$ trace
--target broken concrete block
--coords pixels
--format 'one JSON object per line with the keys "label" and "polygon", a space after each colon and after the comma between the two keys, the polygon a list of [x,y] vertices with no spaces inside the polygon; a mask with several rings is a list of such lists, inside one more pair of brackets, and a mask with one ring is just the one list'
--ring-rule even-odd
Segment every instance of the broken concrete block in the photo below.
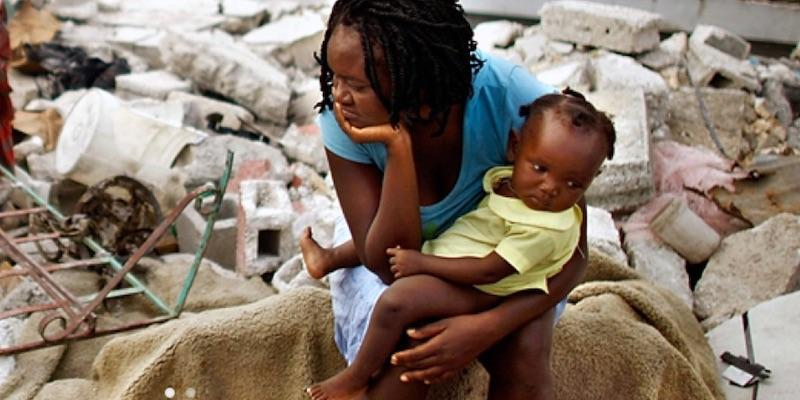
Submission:
{"label": "broken concrete block", "polygon": [[318,79],[310,78],[304,76],[295,80],[293,84],[292,93],[288,114],[289,120],[295,123],[303,125],[314,122],[317,114],[315,106],[322,99]]}
{"label": "broken concrete block", "polygon": [[[213,261],[230,270],[235,270],[236,264],[236,248],[239,201],[238,194],[226,193],[217,216],[210,240],[207,245],[204,257]],[[191,205],[181,213],[176,222],[177,238],[180,251],[184,253],[195,253],[203,235],[208,219]]]}
{"label": "broken concrete block", "polygon": [[107,41],[123,48],[124,48],[146,61],[149,67],[159,69],[164,67],[161,53],[160,44],[165,35],[164,31],[158,29],[135,27],[120,27],[115,29],[112,36]]}
{"label": "broken concrete block", "polygon": [[29,102],[40,96],[36,78],[21,73],[10,67],[7,72],[8,83],[12,89],[10,96],[13,107],[18,110],[23,110]]}
{"label": "broken concrete block", "polygon": [[624,244],[631,266],[649,280],[671,291],[687,304],[691,309],[693,302],[693,296],[690,288],[688,275],[685,261],[682,257],[667,246],[641,237],[626,239]]}
{"label": "broken concrete block", "polygon": [[259,26],[270,17],[269,4],[262,2],[251,0],[225,0],[220,2],[220,8],[225,20],[221,25],[222,29],[230,33],[237,34],[243,34]]}
{"label": "broken concrete block", "polygon": [[580,44],[605,48],[624,53],[640,53],[655,48],[659,42],[659,26],[662,18],[657,14],[627,7],[599,4],[594,2],[569,0],[567,1],[549,2],[544,5],[539,13],[545,34],[552,38],[570,41]]}
{"label": "broken concrete block", "polygon": [[269,62],[259,57],[251,51],[221,32],[191,34],[171,32],[162,43],[165,62],[174,72],[193,81],[201,88],[219,93],[247,108],[260,118],[277,123],[285,123],[291,92],[285,72]]}
{"label": "broken concrete block", "polygon": [[588,60],[576,60],[535,72],[535,75],[538,80],[557,88],[563,88],[568,86],[581,92],[585,92],[589,90],[592,84],[589,72],[589,64]]}
{"label": "broken concrete block", "polygon": [[587,235],[589,247],[593,247],[624,265],[628,265],[628,260],[626,255],[622,248],[619,232],[610,213],[600,208],[587,206],[587,227],[588,231]]}
{"label": "broken concrete block", "polygon": [[689,49],[687,56],[689,74],[694,86],[712,86],[722,88],[745,88],[757,92],[760,88],[755,69],[748,61],[735,57],[705,43],[706,37],[701,29],[700,34],[693,33],[689,39]]}
{"label": "broken concrete block", "polygon": [[27,163],[30,174],[33,178],[50,182],[57,182],[64,179],[64,176],[58,173],[56,169],[56,156],[55,152],[48,152],[50,153],[38,154],[30,154],[27,158]]}
{"label": "broken concrete block", "polygon": [[275,271],[282,263],[293,255],[292,250],[297,239],[292,236],[291,224],[294,218],[294,214],[290,199],[284,182],[271,180],[251,180],[240,183],[240,205],[237,243],[236,252],[236,271],[247,277]]}
{"label": "broken concrete block", "polygon": [[119,75],[115,78],[117,94],[124,97],[136,96],[141,97],[147,97],[164,100],[171,91],[185,91],[187,92],[191,90],[191,83],[181,79],[173,73],[163,70],[158,70],[141,73]]}
{"label": "broken concrete block", "polygon": [[[748,122],[754,120],[755,116],[750,95],[740,90],[728,89],[703,88],[699,91],[705,109],[726,157],[740,160],[750,153],[750,146],[743,134],[744,129]],[[692,146],[698,145],[721,154],[706,124],[696,90],[692,88],[682,88],[678,90],[669,92],[667,102],[668,116],[667,123],[671,131],[672,139],[681,143]]]}
{"label": "broken concrete block", "polygon": [[288,162],[285,155],[278,149],[265,143],[229,135],[214,135],[207,138],[197,145],[191,146],[179,156],[175,163],[176,167],[188,175],[186,186],[195,187],[208,182],[217,182],[223,173],[228,150],[235,152],[233,171],[238,171],[245,162],[253,160],[263,160],[269,163],[268,178],[288,182],[291,178],[288,168]]}
{"label": "broken concrete block", "polygon": [[[772,377],[758,386],[758,397],[766,399],[788,400],[795,397],[800,390],[800,380],[790,378],[791,372],[800,370],[800,348],[796,345],[800,332],[800,324],[793,323],[800,320],[800,291],[778,297],[754,306],[748,313],[749,327],[755,361],[773,371]],[[719,356],[726,351],[739,356],[748,357],[742,318],[735,316],[709,331],[706,336],[715,356]],[[753,396],[754,388],[750,387],[745,388],[725,383],[720,385],[727,400],[750,400]],[[717,358],[717,367],[720,374],[729,366]]]}
{"label": "broken concrete block", "polygon": [[318,125],[314,123],[302,126],[292,124],[280,140],[280,143],[283,148],[286,155],[299,161],[305,162],[321,173],[328,173],[328,167],[321,135],[321,131]]}
{"label": "broken concrete block", "polygon": [[[7,318],[0,321],[0,348],[8,348],[17,344],[17,338],[22,332],[24,320],[20,318]],[[1,388],[14,370],[16,364],[14,355],[9,355],[7,356],[0,356],[0,386]],[[5,295],[1,291],[0,295]]]}
{"label": "broken concrete block", "polygon": [[19,162],[23,160],[26,160],[29,155],[36,154],[41,154],[45,153],[44,142],[42,138],[38,136],[31,136],[30,138],[23,141],[13,146],[13,150],[16,162]]}
{"label": "broken concrete block", "polygon": [[199,129],[206,129],[208,125],[207,116],[213,113],[217,113],[222,115],[221,126],[228,127],[237,130],[241,128],[243,123],[248,124],[254,123],[255,119],[254,115],[246,109],[238,105],[205,97],[179,91],[174,91],[167,95],[167,102],[181,104],[185,112],[183,123]]}
{"label": "broken concrete block", "polygon": [[692,34],[693,40],[714,48],[724,53],[739,59],[744,59],[750,54],[750,43],[733,33],[720,27],[709,25],[697,25]]}
{"label": "broken concrete block", "polygon": [[800,216],[785,213],[778,215],[751,229],[734,234],[724,239],[720,247],[708,262],[705,270],[695,289],[695,312],[704,327],[709,329],[714,327],[735,315],[740,314],[762,302],[799,289],[800,263]]}
{"label": "broken concrete block", "polygon": [[318,51],[324,36],[325,25],[320,15],[313,12],[305,12],[298,15],[288,15],[251,31],[242,37],[242,42],[250,47],[258,54],[264,57],[274,57],[281,61],[285,66],[292,65],[306,71],[314,70],[318,65],[313,57],[314,52]]}
{"label": "broken concrete block", "polygon": [[474,28],[474,39],[477,43],[478,48],[489,50],[493,48],[507,48],[522,34],[524,27],[519,23],[506,20],[496,20],[477,24]]}
{"label": "broken concrete block", "polygon": [[94,0],[52,0],[48,6],[48,10],[57,16],[63,19],[68,19],[80,21],[87,21],[98,13],[98,3]]}
{"label": "broken concrete block", "polygon": [[643,204],[650,198],[653,192],[653,186],[649,152],[649,133],[644,93],[640,88],[621,91],[591,92],[586,94],[587,99],[599,110],[609,114],[615,127],[617,136],[614,159],[605,161],[602,171],[595,179],[586,192],[586,197],[589,204],[613,212],[626,210],[631,211]]}
{"label": "broken concrete block", "polygon": [[591,67],[594,83],[595,91],[621,90],[642,88],[645,92],[662,92],[667,91],[667,85],[663,78],[657,73],[642,66],[633,58],[611,53],[605,53],[591,60]]}
{"label": "broken concrete block", "polygon": [[688,35],[684,32],[678,32],[663,41],[654,49],[637,57],[638,61],[644,65],[655,70],[660,70],[670,66],[677,65],[681,63],[688,49]]}
{"label": "broken concrete block", "polygon": [[656,215],[650,223],[650,228],[656,236],[671,247],[690,263],[696,264],[707,260],[720,244],[720,235],[686,205],[684,200],[676,197],[666,204]]}
{"label": "broken concrete block", "polygon": [[271,282],[272,286],[280,293],[301,287],[309,287],[326,288],[327,279],[317,280],[310,277],[307,272],[301,254],[297,254],[289,260],[282,264],[274,275]]}
{"label": "broken concrete block", "polygon": [[516,40],[513,47],[519,54],[524,64],[529,67],[541,60],[546,55],[546,47],[549,40],[546,35],[539,33],[534,33],[534,34],[521,37]]}

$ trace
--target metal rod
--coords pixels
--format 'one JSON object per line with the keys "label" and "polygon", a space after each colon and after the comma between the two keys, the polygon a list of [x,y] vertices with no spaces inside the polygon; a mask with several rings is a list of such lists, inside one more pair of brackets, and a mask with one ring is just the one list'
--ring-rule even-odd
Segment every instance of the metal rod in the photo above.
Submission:
{"label": "metal rod", "polygon": [[228,185],[232,169],[234,155],[232,151],[227,151],[226,166],[223,174],[216,188],[216,196],[213,210],[207,218],[207,222],[198,249],[195,253],[195,257],[177,299],[172,313],[177,316],[181,313],[198,270],[204,254],[207,245],[213,232],[214,225],[222,204],[224,195]]}
{"label": "metal rod", "polygon": [[[105,299],[115,298],[130,295],[142,293],[142,290],[138,288],[127,288],[123,289],[113,290],[107,294],[104,298]],[[100,293],[93,294],[80,297],[81,302],[90,302],[94,300]]]}
{"label": "metal rod", "polygon": [[21,216],[45,212],[48,210],[44,207],[38,207],[34,208],[31,208],[19,210],[0,212],[0,218],[14,217]]}
{"label": "metal rod", "polygon": [[44,240],[57,239],[61,237],[61,233],[54,232],[50,233],[35,235],[31,235],[19,238],[13,239],[15,244],[20,244],[24,243],[42,241]]}
{"label": "metal rod", "polygon": [[[93,259],[80,260],[59,264],[52,264],[46,265],[42,268],[47,272],[51,272],[68,269],[79,267],[107,264],[109,259],[105,258],[91,258]],[[13,276],[21,276],[30,275],[29,271],[20,268],[6,271],[0,271],[0,279],[1,279]]]}

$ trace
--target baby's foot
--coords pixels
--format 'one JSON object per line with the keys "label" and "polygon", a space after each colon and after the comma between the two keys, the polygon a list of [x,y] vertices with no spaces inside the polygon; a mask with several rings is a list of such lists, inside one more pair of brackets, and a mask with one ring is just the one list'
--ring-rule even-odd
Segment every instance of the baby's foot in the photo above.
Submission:
{"label": "baby's foot", "polygon": [[300,238],[299,244],[301,249],[308,273],[312,277],[316,279],[321,279],[330,272],[332,267],[330,261],[329,250],[321,247],[312,237],[311,227],[307,227],[304,231]]}
{"label": "baby's foot", "polygon": [[347,375],[346,370],[320,383],[315,384],[305,390],[312,400],[366,400],[366,392],[367,386],[358,383],[356,379],[352,379]]}

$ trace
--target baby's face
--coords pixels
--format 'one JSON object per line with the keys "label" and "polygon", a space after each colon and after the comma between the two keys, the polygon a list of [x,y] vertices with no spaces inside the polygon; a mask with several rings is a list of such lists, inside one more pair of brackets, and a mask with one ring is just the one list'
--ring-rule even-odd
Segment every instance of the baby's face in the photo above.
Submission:
{"label": "baby's face", "polygon": [[[561,121],[553,116],[551,112],[545,112],[538,132],[521,132],[521,142],[516,153],[511,183],[519,198],[531,209],[554,212],[563,211],[573,206],[582,196],[591,183],[607,154],[606,144],[601,134],[586,134],[575,132]],[[526,124],[524,129],[536,129],[534,124]]]}

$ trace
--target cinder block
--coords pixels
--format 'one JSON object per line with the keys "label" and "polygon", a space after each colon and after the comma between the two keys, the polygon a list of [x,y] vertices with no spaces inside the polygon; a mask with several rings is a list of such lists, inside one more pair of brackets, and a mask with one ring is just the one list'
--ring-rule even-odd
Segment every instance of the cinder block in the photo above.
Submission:
{"label": "cinder block", "polygon": [[736,58],[741,59],[745,59],[749,54],[751,47],[748,41],[729,31],[719,27],[711,25],[697,25],[693,31],[692,36],[695,40]]}
{"label": "cinder block", "polygon": [[294,212],[285,182],[272,180],[250,180],[240,183],[240,205],[236,254],[236,271],[245,276],[253,276],[275,271],[282,263],[294,254],[293,250],[295,238],[292,234],[291,224],[294,218]]}
{"label": "cinder block", "polygon": [[650,12],[621,6],[600,4],[593,2],[568,0],[546,3],[539,12],[545,34],[554,39],[566,40],[585,45],[605,48],[628,54],[639,53],[655,48],[659,42],[659,26],[661,22],[661,16]]}
{"label": "cinder block", "polygon": [[689,38],[689,49],[687,56],[689,76],[695,86],[712,86],[720,88],[744,88],[755,91],[760,90],[760,86],[755,68],[747,61],[730,55],[706,43],[707,35],[705,30],[696,30]]}
{"label": "cinder block", "polygon": [[620,211],[632,211],[647,201],[653,193],[652,173],[649,154],[649,130],[647,120],[644,93],[641,89],[587,93],[587,98],[595,107],[611,116],[617,135],[614,160],[606,160],[600,175],[596,177],[586,193],[588,204],[613,212]]}
{"label": "cinder block", "polygon": [[599,56],[592,59],[591,66],[595,90],[600,92],[607,91],[620,91],[642,89],[648,93],[655,93],[667,91],[668,87],[665,81],[661,75],[640,65],[636,60],[631,57],[606,52],[602,52]]}
{"label": "cinder block", "polygon": [[[217,217],[212,235],[208,243],[204,257],[211,260],[228,269],[234,270],[236,265],[237,217],[239,210],[239,200],[237,195],[228,193],[224,196],[220,211]],[[207,221],[206,217],[200,214],[191,204],[182,213],[176,221],[178,243],[180,251],[184,253],[194,253],[201,240]]]}

